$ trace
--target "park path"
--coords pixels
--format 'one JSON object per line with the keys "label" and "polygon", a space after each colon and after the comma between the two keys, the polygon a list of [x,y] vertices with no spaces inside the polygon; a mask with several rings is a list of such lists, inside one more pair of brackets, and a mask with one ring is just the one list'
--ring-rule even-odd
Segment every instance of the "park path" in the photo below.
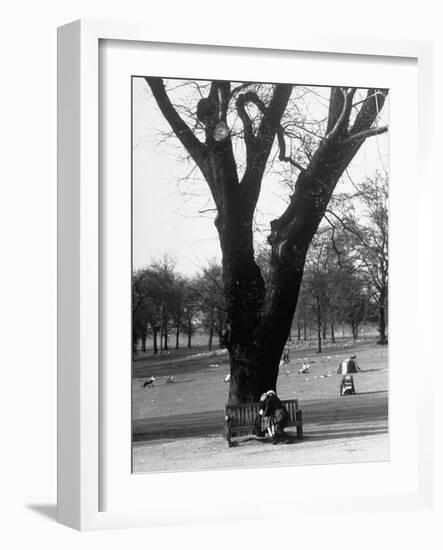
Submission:
{"label": "park path", "polygon": [[[304,400],[299,404],[303,411],[303,418],[305,439],[331,439],[387,433],[388,429],[388,391],[383,391],[362,393],[352,396],[310,400]],[[214,436],[222,434],[224,421],[224,410],[215,410],[214,411],[196,412],[186,414],[165,416],[157,418],[145,419],[138,419],[133,422],[133,438],[136,443],[194,437]]]}

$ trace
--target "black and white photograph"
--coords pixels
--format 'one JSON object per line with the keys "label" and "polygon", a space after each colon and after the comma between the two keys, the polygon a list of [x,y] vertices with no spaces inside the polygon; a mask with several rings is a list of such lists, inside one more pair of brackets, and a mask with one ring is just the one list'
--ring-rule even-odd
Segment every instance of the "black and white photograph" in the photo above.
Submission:
{"label": "black and white photograph", "polygon": [[2,548],[64,549],[116,549],[149,546],[155,549],[229,550],[293,546],[311,549],[442,548],[443,459],[441,337],[443,329],[443,196],[440,155],[443,145],[443,43],[439,5],[433,0],[401,5],[377,0],[363,6],[349,0],[302,2],[159,2],[53,1],[7,3],[2,35],[5,84],[0,88],[3,132],[2,201],[2,407]]}
{"label": "black and white photograph", "polygon": [[135,473],[380,461],[389,461],[388,402],[388,282],[389,89],[323,85],[203,80],[132,76],[132,413],[133,469]]}

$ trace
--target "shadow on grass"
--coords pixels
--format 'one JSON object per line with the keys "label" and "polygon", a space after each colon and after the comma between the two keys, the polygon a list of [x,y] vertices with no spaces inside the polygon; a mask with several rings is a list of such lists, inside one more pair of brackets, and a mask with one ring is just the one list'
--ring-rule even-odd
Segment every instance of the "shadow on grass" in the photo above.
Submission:
{"label": "shadow on grass", "polygon": [[372,372],[376,372],[386,370],[386,368],[384,367],[379,367],[381,368],[364,369],[359,374],[369,373]]}
{"label": "shadow on grass", "polygon": [[358,437],[374,435],[388,434],[388,429],[379,427],[375,428],[368,427],[364,428],[359,427],[355,429],[345,428],[342,430],[332,428],[329,430],[317,431],[305,434],[304,441],[322,441]]}
{"label": "shadow on grass", "polygon": [[[294,435],[288,434],[282,444],[302,444],[307,442],[335,440],[340,439],[347,439],[355,437],[361,437],[375,435],[388,434],[388,428],[373,428],[369,427],[365,428],[348,428],[338,429],[331,427],[331,429],[305,433],[303,439],[299,439]],[[254,442],[266,444],[272,444],[273,440],[270,438],[260,438],[250,436],[233,441],[233,446],[237,446],[240,444],[250,442]]]}
{"label": "shadow on grass", "polygon": [[356,392],[356,395],[368,395],[377,394],[388,393],[388,390],[379,390],[375,391],[359,392]]}

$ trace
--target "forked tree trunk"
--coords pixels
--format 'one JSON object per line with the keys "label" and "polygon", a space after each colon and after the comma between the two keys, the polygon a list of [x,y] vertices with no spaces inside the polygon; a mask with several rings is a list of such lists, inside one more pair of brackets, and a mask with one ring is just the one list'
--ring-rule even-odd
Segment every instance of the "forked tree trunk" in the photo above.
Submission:
{"label": "forked tree trunk", "polygon": [[[229,394],[229,403],[257,401],[263,392],[270,390],[277,390],[278,369],[280,360],[287,341],[295,310],[302,277],[302,269],[290,265],[275,259],[275,265],[269,282],[267,300],[261,303],[261,315],[258,321],[255,313],[250,314],[247,321],[243,318],[244,323],[253,330],[253,334],[244,343],[240,341],[232,347],[233,334],[231,329],[229,350],[231,362],[231,384]],[[254,286],[255,299],[262,294]],[[304,264],[304,259],[302,255],[298,261]]]}

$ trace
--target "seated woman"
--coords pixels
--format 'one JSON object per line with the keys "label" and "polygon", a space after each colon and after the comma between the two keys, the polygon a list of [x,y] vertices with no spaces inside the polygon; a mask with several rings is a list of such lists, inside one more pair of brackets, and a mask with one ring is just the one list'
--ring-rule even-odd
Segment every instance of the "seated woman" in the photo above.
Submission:
{"label": "seated woman", "polygon": [[289,414],[281,401],[277,396],[275,391],[270,390],[262,395],[260,401],[259,418],[264,417],[267,421],[267,432],[273,439],[273,444],[277,444],[286,440],[287,436],[283,429],[288,425],[289,418]]}

